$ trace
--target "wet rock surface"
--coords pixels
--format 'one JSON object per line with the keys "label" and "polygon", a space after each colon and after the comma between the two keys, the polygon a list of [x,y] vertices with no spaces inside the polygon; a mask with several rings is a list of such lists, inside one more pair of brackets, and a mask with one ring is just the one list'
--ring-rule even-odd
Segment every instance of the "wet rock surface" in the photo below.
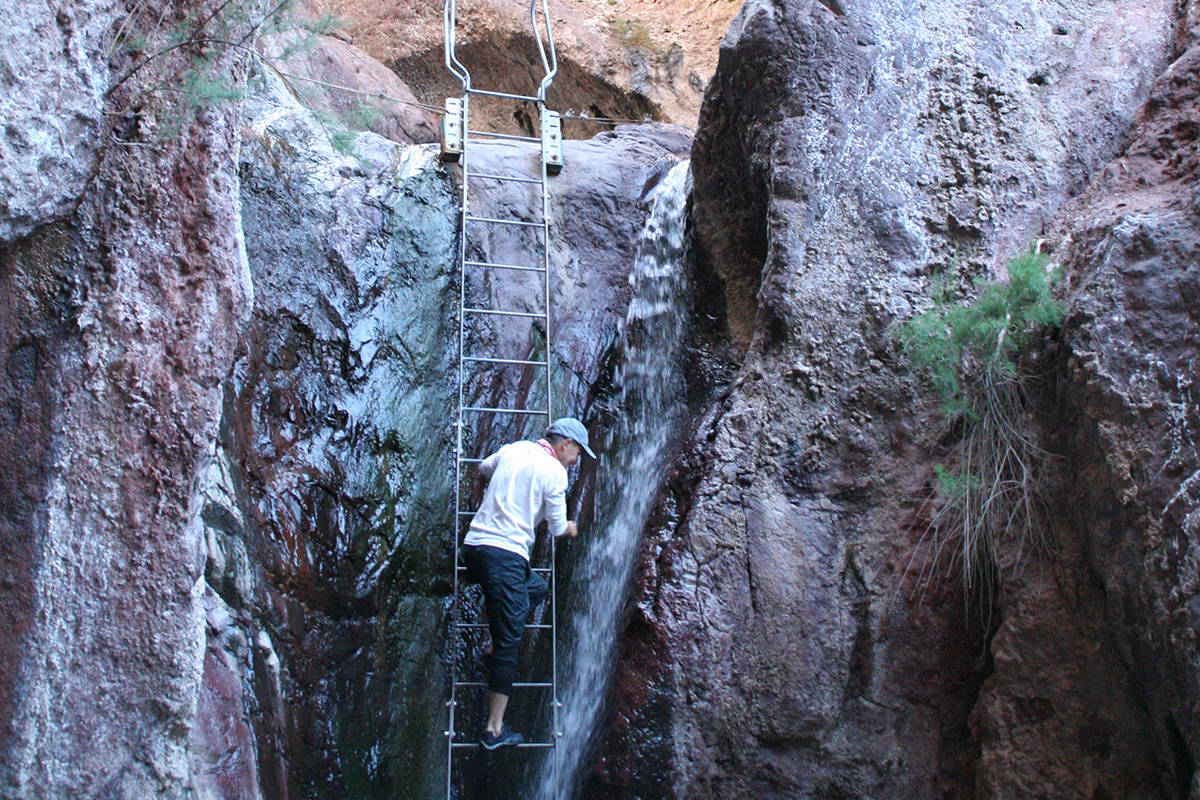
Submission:
{"label": "wet rock surface", "polygon": [[[216,459],[206,482],[208,650],[196,751],[223,754],[205,773],[249,796],[436,796],[444,787],[443,649],[448,641],[445,614],[451,576],[453,399],[456,395],[458,205],[461,169],[442,165],[431,148],[406,148],[368,133],[356,136],[348,153],[335,149],[328,131],[278,87],[251,101],[240,167],[246,246],[255,292],[255,309],[225,391],[224,420]],[[640,198],[691,143],[686,133],[667,125],[622,130],[566,147],[567,168],[551,182],[554,405],[585,417],[630,296],[626,277],[645,210]],[[467,276],[469,306],[538,312],[544,305],[544,280],[535,272],[514,276],[476,271]],[[514,407],[539,404],[545,380],[531,368],[482,369],[467,387],[467,402]],[[525,321],[468,320],[468,351],[511,358],[536,358],[545,334]],[[485,225],[467,237],[469,260],[540,266],[540,246],[528,229]],[[474,181],[468,201],[474,214],[540,220],[541,195],[522,184]],[[490,174],[536,175],[537,155],[526,145],[481,145],[470,168]],[[538,432],[541,422],[498,418],[496,424],[468,426],[467,445],[483,455],[502,442]],[[226,729],[228,719],[244,719],[243,727]]]}
{"label": "wet rock surface", "polygon": [[207,576],[215,606],[232,618],[233,640],[222,644],[223,630],[210,628],[210,649],[237,663],[243,689],[225,714],[240,716],[242,704],[251,710],[264,796],[367,792],[384,769],[388,780],[413,780],[411,764],[372,763],[372,749],[422,760],[432,757],[420,739],[407,739],[406,721],[413,715],[431,715],[436,696],[393,694],[393,677],[410,658],[408,669],[432,674],[437,662],[404,641],[379,635],[396,625],[435,628],[440,611],[436,534],[446,515],[429,504],[445,487],[446,430],[405,424],[450,391],[450,352],[431,344],[451,340],[448,308],[455,232],[452,195],[431,154],[408,150],[370,134],[356,137],[352,154],[337,153],[325,128],[283,93],[252,105],[239,167],[247,253],[255,290],[255,311],[225,390],[225,418],[219,456],[228,473],[214,471],[204,518],[209,549]]}
{"label": "wet rock surface", "polygon": [[[992,274],[1046,228],[1127,144],[1131,122],[1173,54],[1174,5],[1070,4],[1048,10],[951,2],[932,7],[748,2],[728,30],[693,150],[699,265],[722,282],[731,356],[739,365],[724,397],[700,416],[691,448],[668,485],[666,500],[675,511],[648,540],[626,639],[610,737],[602,750],[590,797],[636,791],[666,797],[1109,796],[1182,796],[1160,772],[1170,748],[1145,745],[1155,721],[1121,652],[1131,638],[1110,627],[1100,591],[1079,561],[1093,546],[1063,535],[1069,581],[1011,569],[998,633],[972,622],[952,581],[922,585],[920,539],[931,463],[946,445],[931,397],[909,371],[887,329],[923,306],[929,272],[955,263],[966,275]],[[1062,774],[1086,768],[1088,779],[1064,790]],[[1072,741],[1047,754],[1050,730]],[[1048,738],[1021,739],[1040,724]]]}

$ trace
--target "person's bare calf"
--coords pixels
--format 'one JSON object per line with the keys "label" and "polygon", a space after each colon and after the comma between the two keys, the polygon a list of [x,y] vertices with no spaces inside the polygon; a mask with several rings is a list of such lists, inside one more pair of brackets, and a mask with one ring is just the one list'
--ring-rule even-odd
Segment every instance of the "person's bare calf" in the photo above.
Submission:
{"label": "person's bare calf", "polygon": [[494,736],[498,736],[501,732],[503,727],[503,720],[509,697],[506,695],[494,692],[489,692],[489,713],[487,722],[485,728],[486,732]]}

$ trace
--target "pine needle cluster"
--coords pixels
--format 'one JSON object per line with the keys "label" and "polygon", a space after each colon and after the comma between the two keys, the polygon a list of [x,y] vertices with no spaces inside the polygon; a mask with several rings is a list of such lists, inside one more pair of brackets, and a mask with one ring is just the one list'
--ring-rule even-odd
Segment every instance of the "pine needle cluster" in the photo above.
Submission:
{"label": "pine needle cluster", "polygon": [[[174,137],[196,112],[242,100],[247,62],[254,61],[278,73],[277,63],[314,48],[319,38],[346,27],[346,21],[326,13],[315,19],[301,18],[294,13],[294,0],[203,0],[190,6],[180,6],[173,17],[144,0],[135,0],[111,35],[110,57],[127,65],[106,93],[110,116],[129,120],[124,137],[113,141],[117,144],[151,143]],[[363,127],[368,112],[356,108],[344,118],[320,119],[343,128]],[[256,44],[270,35],[285,43],[282,49],[269,59]],[[354,136],[337,130],[329,136],[340,136],[339,142],[349,142]],[[298,97],[307,104],[302,94],[291,86]]]}
{"label": "pine needle cluster", "polygon": [[934,283],[932,308],[901,325],[897,334],[910,361],[928,375],[948,424],[960,432],[952,458],[955,466],[935,465],[936,495],[932,500],[936,509],[926,530],[935,556],[927,562],[921,582],[925,586],[940,563],[960,572],[968,596],[982,597],[986,608],[998,576],[1000,548],[1003,542],[1015,543],[1018,560],[1026,545],[1042,548],[1050,544],[1040,490],[1042,469],[1048,454],[1036,444],[1026,395],[1029,377],[1021,372],[1022,359],[1036,330],[1061,325],[1064,308],[1053,296],[1053,286],[1062,278],[1059,270],[1049,270],[1049,257],[1032,249],[1008,262],[1008,281],[976,282],[975,300],[958,300],[953,293],[954,275],[943,276]]}

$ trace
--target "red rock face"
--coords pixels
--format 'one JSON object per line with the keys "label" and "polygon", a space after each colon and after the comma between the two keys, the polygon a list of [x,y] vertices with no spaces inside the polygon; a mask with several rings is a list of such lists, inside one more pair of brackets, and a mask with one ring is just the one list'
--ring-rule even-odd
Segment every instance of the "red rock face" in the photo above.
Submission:
{"label": "red rock face", "polygon": [[[204,670],[195,726],[192,735],[200,753],[199,758],[206,766],[199,779],[220,797],[252,798],[260,795],[255,743],[252,731],[242,713],[233,713],[243,708],[243,692],[240,672],[222,663],[222,653],[215,648],[209,648],[205,655]],[[275,792],[272,797],[286,797],[286,793]]]}
{"label": "red rock face", "polygon": [[47,494],[53,455],[56,357],[70,335],[67,326],[59,321],[65,314],[69,298],[66,281],[47,274],[38,280],[34,269],[22,270],[21,263],[48,260],[59,251],[67,237],[60,230],[46,231],[46,246],[9,246],[2,253],[5,266],[0,293],[4,362],[3,411],[0,420],[0,557],[0,579],[4,590],[0,598],[0,714],[5,721],[3,735],[7,742],[17,733],[17,702],[23,690],[20,673],[36,605],[36,570],[41,538],[37,531],[46,524],[41,508]]}
{"label": "red rock face", "polygon": [[[236,148],[235,113],[220,109],[199,120],[165,102],[155,111],[180,117],[179,133],[168,141],[108,148],[72,217],[4,248],[1,299],[4,416],[0,440],[4,461],[0,497],[5,589],[0,595],[4,645],[0,657],[0,702],[5,722],[1,735],[0,786],[12,797],[181,796],[190,784],[186,739],[197,701],[204,634],[198,591],[203,547],[192,519],[194,480],[210,450],[220,409],[219,385],[229,368],[238,327],[249,301],[238,250],[239,232],[232,154]],[[75,69],[103,74],[109,66],[106,54],[81,47]],[[30,84],[50,108],[57,89]],[[128,85],[111,97],[115,105],[127,98]],[[104,128],[103,139],[130,131]]]}

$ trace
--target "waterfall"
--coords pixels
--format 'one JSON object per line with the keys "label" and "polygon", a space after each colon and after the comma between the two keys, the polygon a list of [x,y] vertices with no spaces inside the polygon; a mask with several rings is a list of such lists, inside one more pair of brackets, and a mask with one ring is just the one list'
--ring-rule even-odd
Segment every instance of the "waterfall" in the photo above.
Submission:
{"label": "waterfall", "polygon": [[608,692],[620,619],[637,545],[660,483],[669,444],[680,427],[685,393],[681,364],[686,322],[686,207],[691,188],[690,164],[683,160],[652,191],[650,210],[639,241],[635,265],[630,277],[632,296],[622,330],[623,363],[618,372],[616,421],[602,457],[598,525],[579,536],[587,545],[565,592],[569,611],[563,617],[559,698],[562,703],[560,718],[559,767],[556,775],[549,756],[543,764],[538,787],[538,800],[562,800],[573,795],[583,776],[593,738]]}

